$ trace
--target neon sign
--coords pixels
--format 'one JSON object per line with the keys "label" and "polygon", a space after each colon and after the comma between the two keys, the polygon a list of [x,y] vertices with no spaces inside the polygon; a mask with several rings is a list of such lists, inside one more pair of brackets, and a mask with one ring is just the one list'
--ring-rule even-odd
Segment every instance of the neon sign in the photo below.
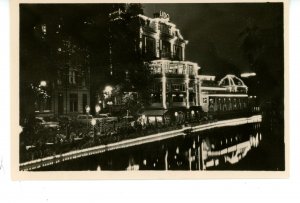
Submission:
{"label": "neon sign", "polygon": [[169,19],[169,14],[165,13],[167,12],[161,11],[160,10],[159,15],[160,17],[165,19]]}
{"label": "neon sign", "polygon": [[170,18],[169,14],[163,11],[159,11],[159,13],[155,13],[154,16],[155,17],[157,18],[168,19]]}

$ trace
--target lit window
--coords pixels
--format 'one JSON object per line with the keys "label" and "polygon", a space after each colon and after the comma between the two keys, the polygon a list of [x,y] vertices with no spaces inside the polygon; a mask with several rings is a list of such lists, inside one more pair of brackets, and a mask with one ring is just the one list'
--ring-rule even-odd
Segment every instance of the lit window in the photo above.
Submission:
{"label": "lit window", "polygon": [[76,84],[76,74],[74,70],[70,70],[69,73],[69,83],[72,84]]}

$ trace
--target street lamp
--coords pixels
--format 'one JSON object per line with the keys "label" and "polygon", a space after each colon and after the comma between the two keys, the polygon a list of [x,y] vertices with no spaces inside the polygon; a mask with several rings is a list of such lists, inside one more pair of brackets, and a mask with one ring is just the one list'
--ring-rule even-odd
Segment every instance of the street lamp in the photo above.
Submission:
{"label": "street lamp", "polygon": [[192,110],[191,113],[193,116],[195,114],[194,110]]}
{"label": "street lamp", "polygon": [[96,119],[92,119],[91,122],[92,127],[93,125],[93,136],[96,141],[96,136],[95,138],[96,134],[95,131]]}
{"label": "street lamp", "polygon": [[42,87],[46,87],[47,86],[47,82],[45,81],[40,81],[40,85],[38,86]]}
{"label": "street lamp", "polygon": [[86,114],[86,119],[87,123],[86,121],[88,127],[88,121],[89,117],[88,119],[89,115],[90,109],[89,105],[86,105],[85,109],[86,111],[87,116]]}
{"label": "street lamp", "polygon": [[195,113],[193,109],[191,112],[192,121],[194,119]]}
{"label": "street lamp", "polygon": [[95,107],[96,114],[100,114],[99,113],[101,109],[100,105],[97,104]]}
{"label": "street lamp", "polygon": [[104,92],[110,95],[113,89],[111,86],[106,86],[104,90]]}
{"label": "street lamp", "polygon": [[87,114],[89,114],[90,110],[90,109],[89,105],[86,105],[85,109]]}
{"label": "street lamp", "polygon": [[96,119],[92,119],[91,122],[92,126],[95,126],[96,124]]}
{"label": "street lamp", "polygon": [[146,122],[145,123],[146,117],[143,113],[142,118],[142,120],[143,126]]}

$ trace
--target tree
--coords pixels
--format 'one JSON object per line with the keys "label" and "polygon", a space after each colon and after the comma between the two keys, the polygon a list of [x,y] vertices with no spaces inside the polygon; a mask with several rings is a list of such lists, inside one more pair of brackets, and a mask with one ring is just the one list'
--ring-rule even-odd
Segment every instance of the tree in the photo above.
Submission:
{"label": "tree", "polygon": [[139,94],[135,99],[137,103],[134,104],[132,95],[126,95],[123,99],[123,103],[127,106],[133,106],[138,109],[148,105],[150,100],[150,94],[149,90],[152,83],[153,79],[147,66],[145,66],[145,60],[140,52],[139,45],[139,29],[140,25],[137,16],[139,14],[143,14],[143,9],[141,4],[127,4],[124,10],[119,10],[121,18],[116,17],[112,19],[110,23],[111,41],[111,55],[113,71],[113,81],[117,84],[121,84],[123,92],[135,92]]}
{"label": "tree", "polygon": [[283,110],[284,85],[284,81],[283,46],[283,28],[282,17],[281,20],[279,16],[283,14],[278,13],[278,22],[273,27],[267,28],[262,29],[250,23],[244,28],[240,34],[240,47],[244,56],[247,60],[251,71],[256,72],[256,83],[250,88],[255,90],[261,100],[261,103],[265,103],[269,101],[276,102],[278,108]]}

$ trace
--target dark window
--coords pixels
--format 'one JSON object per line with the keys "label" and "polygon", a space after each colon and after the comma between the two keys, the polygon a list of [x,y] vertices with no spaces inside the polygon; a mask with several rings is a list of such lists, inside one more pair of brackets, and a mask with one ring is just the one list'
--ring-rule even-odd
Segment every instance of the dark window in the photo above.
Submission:
{"label": "dark window", "polygon": [[145,55],[146,55],[150,57],[155,57],[155,39],[151,37],[147,36],[143,36],[142,48]]}
{"label": "dark window", "polygon": [[161,82],[157,82],[153,84],[153,91],[156,92],[161,92],[162,90],[162,83]]}
{"label": "dark window", "polygon": [[76,94],[70,94],[70,112],[77,112],[78,110],[78,95]]}
{"label": "dark window", "polygon": [[167,41],[162,41],[162,50],[161,57],[170,57],[171,56],[170,47],[171,49],[171,44]]}
{"label": "dark window", "polygon": [[174,58],[178,60],[182,60],[182,47],[177,45],[174,45]]}
{"label": "dark window", "polygon": [[195,94],[193,93],[189,93],[189,102],[194,102],[194,100]]}

